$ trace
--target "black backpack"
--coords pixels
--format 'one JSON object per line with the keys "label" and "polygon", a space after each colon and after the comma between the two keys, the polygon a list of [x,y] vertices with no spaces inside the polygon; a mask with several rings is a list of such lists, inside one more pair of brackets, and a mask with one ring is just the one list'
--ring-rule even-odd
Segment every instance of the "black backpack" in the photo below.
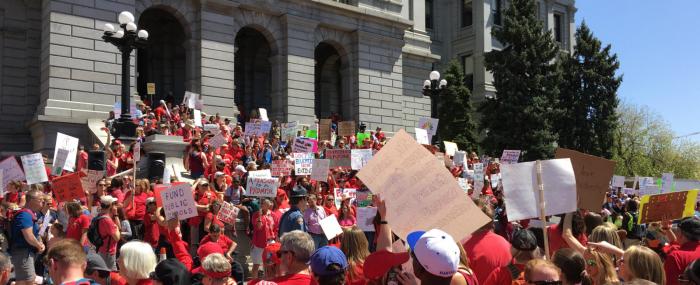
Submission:
{"label": "black backpack", "polygon": [[99,221],[108,217],[104,216],[98,216],[94,218],[93,218],[87,232],[87,237],[90,243],[91,243],[98,249],[102,246],[104,242],[99,232]]}

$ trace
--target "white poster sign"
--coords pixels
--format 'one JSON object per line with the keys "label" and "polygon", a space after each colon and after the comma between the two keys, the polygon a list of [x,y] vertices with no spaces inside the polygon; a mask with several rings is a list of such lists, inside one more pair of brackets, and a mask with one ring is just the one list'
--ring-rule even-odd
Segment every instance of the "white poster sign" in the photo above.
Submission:
{"label": "white poster sign", "polygon": [[281,129],[281,139],[282,141],[287,142],[296,138],[298,131],[298,121],[293,121],[295,122],[291,122],[282,124]]}
{"label": "white poster sign", "polygon": [[2,172],[2,179],[0,179],[0,188],[3,194],[5,192],[9,183],[13,181],[22,181],[26,180],[25,175],[14,156],[10,156],[0,162],[0,172]]}
{"label": "white poster sign", "polygon": [[161,192],[161,196],[166,217],[169,220],[176,218],[179,220],[185,220],[198,215],[191,187],[193,187],[188,183],[182,183],[180,184],[172,185]]}
{"label": "white poster sign", "polygon": [[269,121],[268,114],[267,115],[267,110],[264,108],[258,108],[259,113],[260,117],[261,120],[265,121]]}
{"label": "white poster sign", "polygon": [[504,150],[500,159],[500,163],[503,164],[513,164],[518,163],[519,158],[521,151],[522,150]]}
{"label": "white poster sign", "polygon": [[328,172],[330,165],[330,160],[328,159],[314,159],[312,164],[312,168],[311,179],[318,181],[328,182],[327,181],[328,176]]}
{"label": "white poster sign", "polygon": [[624,184],[625,180],[625,176],[623,176],[613,175],[611,183],[612,187],[619,187],[621,188],[625,186]]}
{"label": "white poster sign", "polygon": [[87,170],[87,176],[80,179],[83,185],[83,189],[90,191],[88,192],[93,194],[97,192],[97,185],[98,181],[104,177],[105,171],[91,170]]}
{"label": "white poster sign", "polygon": [[357,213],[356,225],[364,232],[374,232],[375,230],[373,221],[377,213],[377,208],[373,207],[356,207]]}
{"label": "white poster sign", "polygon": [[201,111],[198,109],[194,109],[193,113],[193,117],[194,123],[196,127],[203,127],[202,122],[201,115]]}
{"label": "white poster sign", "polygon": [[467,178],[463,178],[459,177],[457,181],[460,186],[460,188],[465,192],[463,193],[468,193],[469,187],[469,186]]}
{"label": "white poster sign", "polygon": [[227,141],[223,134],[221,133],[218,134],[209,140],[209,145],[215,149],[227,143]]}
{"label": "white poster sign", "polygon": [[33,154],[25,155],[21,157],[22,164],[25,174],[28,185],[36,184],[48,181],[48,177],[46,171],[42,156],[40,153],[35,153]]}
{"label": "white poster sign", "polygon": [[319,223],[327,239],[330,240],[338,236],[343,233],[342,228],[341,228],[335,215],[333,214],[319,221]]}
{"label": "white poster sign", "polygon": [[352,149],[351,152],[351,166],[352,170],[358,170],[360,169],[369,162],[372,158],[373,154],[371,149]]}
{"label": "white poster sign", "polygon": [[662,193],[668,193],[672,191],[673,189],[672,185],[673,185],[674,178],[674,174],[672,173],[663,173],[661,179],[662,177]]}
{"label": "white poster sign", "polygon": [[218,214],[218,218],[223,222],[230,225],[235,225],[236,219],[240,209],[236,207],[232,204],[228,202],[223,202],[222,206]]}
{"label": "white poster sign", "polygon": [[453,162],[455,166],[460,166],[465,165],[466,159],[466,152],[464,151],[456,151],[453,157]]}
{"label": "white poster sign", "polygon": [[456,143],[447,141],[443,141],[445,149],[445,154],[447,154],[449,156],[454,156],[455,154],[459,149],[458,150],[458,146]]}
{"label": "white poster sign", "polygon": [[293,153],[295,174],[298,175],[311,175],[312,171],[314,157],[314,153]]}
{"label": "white poster sign", "polygon": [[420,128],[428,131],[429,136],[433,136],[436,134],[438,126],[439,120],[440,119],[432,118],[428,118],[422,117],[421,119],[420,117],[418,124],[418,128]]}
{"label": "white poster sign", "polygon": [[77,154],[79,139],[74,137],[69,136],[59,132],[57,133],[55,149],[53,158],[55,162],[59,149],[65,149],[69,151],[67,157],[63,166],[63,169],[69,171],[73,172],[74,170]]}
{"label": "white poster sign", "polygon": [[257,177],[268,178],[272,178],[271,171],[270,169],[263,169],[265,170],[249,171],[248,173],[248,177]]}
{"label": "white poster sign", "polygon": [[265,136],[270,132],[271,126],[271,122],[267,121],[263,121],[257,120],[259,121],[245,123],[245,136]]}
{"label": "white poster sign", "polygon": [[278,184],[278,178],[253,177],[249,177],[247,182],[246,193],[247,196],[262,197],[269,197],[273,198],[276,197],[277,190]]}
{"label": "white poster sign", "polygon": [[430,141],[429,139],[427,130],[419,128],[415,128],[415,134],[416,140],[419,144],[426,145],[430,145]]}

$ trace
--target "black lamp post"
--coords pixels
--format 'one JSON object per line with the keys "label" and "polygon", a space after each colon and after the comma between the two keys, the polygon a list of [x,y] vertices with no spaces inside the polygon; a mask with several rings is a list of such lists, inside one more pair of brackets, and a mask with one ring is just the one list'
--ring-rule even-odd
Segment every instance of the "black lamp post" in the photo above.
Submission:
{"label": "black lamp post", "polygon": [[[423,90],[423,94],[430,97],[431,101],[431,118],[439,118],[439,98],[441,94],[445,89],[447,82],[445,79],[440,80],[440,74],[438,71],[432,70],[429,76],[429,80],[424,80]],[[439,131],[436,130],[436,134],[433,136],[432,141],[433,145],[439,146],[440,140],[439,135]]]}
{"label": "black lamp post", "polygon": [[137,30],[137,26],[134,22],[135,18],[129,11],[124,11],[119,14],[118,19],[120,26],[118,30],[111,24],[107,23],[104,27],[104,33],[102,37],[104,41],[112,44],[118,48],[122,55],[122,62],[121,115],[116,121],[112,133],[113,137],[127,142],[135,140],[137,126],[132,120],[132,116],[130,112],[130,54],[135,49],[145,47],[149,36],[146,30]]}

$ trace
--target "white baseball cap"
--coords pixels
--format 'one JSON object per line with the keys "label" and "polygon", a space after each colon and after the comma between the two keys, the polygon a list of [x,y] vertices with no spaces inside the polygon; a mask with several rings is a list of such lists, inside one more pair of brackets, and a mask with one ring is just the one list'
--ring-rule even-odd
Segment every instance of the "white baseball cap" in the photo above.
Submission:
{"label": "white baseball cap", "polygon": [[113,203],[118,201],[118,199],[112,196],[108,195],[105,195],[100,198],[100,200],[101,204],[106,205],[110,205]]}
{"label": "white baseball cap", "polygon": [[418,262],[430,273],[436,276],[445,277],[452,277],[457,271],[460,260],[460,251],[456,244],[455,240],[450,235],[443,231],[438,229],[433,229],[427,232],[419,231],[413,232],[408,235],[407,241]]}

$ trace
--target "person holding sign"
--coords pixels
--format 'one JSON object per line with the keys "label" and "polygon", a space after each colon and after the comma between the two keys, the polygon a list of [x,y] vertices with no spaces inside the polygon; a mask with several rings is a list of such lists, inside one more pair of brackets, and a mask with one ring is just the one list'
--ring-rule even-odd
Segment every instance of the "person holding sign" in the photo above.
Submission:
{"label": "person holding sign", "polygon": [[14,218],[11,225],[11,234],[14,238],[11,240],[10,251],[12,263],[15,268],[15,277],[17,285],[33,285],[36,276],[35,267],[34,267],[36,255],[44,252],[45,246],[38,237],[39,227],[37,223],[35,212],[40,210],[43,202],[42,198],[43,194],[37,190],[32,190],[27,193],[26,198],[26,204],[24,208],[15,214]]}
{"label": "person holding sign", "polygon": [[212,225],[216,225],[223,229],[224,223],[218,217],[219,212],[221,208],[221,201],[217,199],[212,201],[209,205],[209,210],[206,214],[203,225],[204,232],[209,233],[209,230]]}
{"label": "person holding sign", "polygon": [[304,211],[304,219],[306,223],[308,228],[308,232],[311,236],[314,241],[316,248],[320,248],[326,245],[328,245],[328,241],[325,236],[319,222],[327,216],[324,208],[317,205],[317,197],[314,195],[310,195],[307,200],[308,204],[308,208]]}

